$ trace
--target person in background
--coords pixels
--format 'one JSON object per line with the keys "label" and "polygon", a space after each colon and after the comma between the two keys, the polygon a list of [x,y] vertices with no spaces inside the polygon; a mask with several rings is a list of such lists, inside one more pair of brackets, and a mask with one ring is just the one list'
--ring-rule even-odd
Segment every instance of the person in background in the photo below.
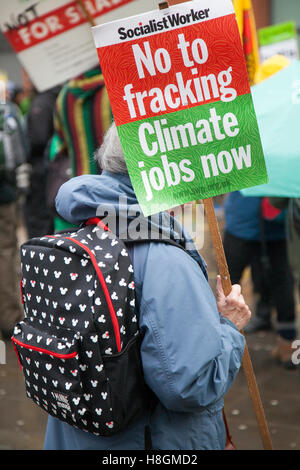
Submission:
{"label": "person in background", "polygon": [[294,365],[291,361],[291,356],[293,352],[292,343],[296,339],[294,282],[288,258],[284,218],[284,213],[276,220],[266,219],[262,213],[262,207],[263,199],[258,197],[245,197],[237,191],[230,193],[225,203],[225,223],[224,248],[231,278],[233,283],[240,282],[244,269],[252,263],[256,263],[256,268],[260,265],[262,271],[260,277],[264,279],[259,286],[260,298],[256,315],[245,330],[245,333],[270,328],[271,323],[270,314],[271,306],[269,302],[269,294],[277,313],[277,322],[276,326],[277,336],[277,345],[272,352],[272,356],[277,359],[287,368],[293,369]]}
{"label": "person in background", "polygon": [[11,94],[11,101],[15,103],[19,108],[23,116],[26,116],[30,108],[31,100],[32,98],[26,95],[24,91],[21,87],[14,87]]}
{"label": "person in background", "polygon": [[300,294],[300,198],[283,198],[269,197],[270,204],[279,210],[284,210],[285,208],[287,212],[286,215],[287,243],[288,252],[290,265],[294,275],[295,280],[297,284],[299,292]]}
{"label": "person in background", "polygon": [[[56,198],[57,212],[72,224],[78,225],[102,211],[117,214],[113,221],[118,237],[120,225],[127,232],[129,225],[137,217],[140,225],[147,228],[147,232],[168,233],[171,240],[179,242],[182,248],[161,242],[148,241],[136,243],[131,253],[133,263],[136,294],[136,313],[142,334],[141,355],[145,381],[155,394],[158,400],[149,422],[150,409],[130,424],[128,428],[111,437],[100,437],[80,430],[49,415],[44,446],[46,450],[145,450],[145,426],[150,425],[153,450],[160,450],[221,450],[225,449],[226,433],[222,414],[224,397],[233,382],[240,367],[244,351],[245,340],[240,331],[248,323],[251,313],[242,296],[240,286],[235,285],[227,298],[224,293],[218,277],[216,300],[209,285],[205,263],[190,238],[168,212],[162,212],[155,218],[144,218],[138,210],[138,203],[128,173],[116,126],[112,124],[97,155],[98,164],[103,170],[102,175],[84,175],[73,178],[61,187]],[[124,197],[128,202],[124,211]]]}
{"label": "person in background", "polygon": [[289,202],[287,209],[288,210],[287,223],[287,236],[288,250],[291,268],[292,268],[296,281],[298,285],[298,291],[300,294],[300,198],[291,198]]}
{"label": "person in background", "polygon": [[10,100],[17,105],[21,112],[21,113],[25,119],[30,107],[31,103],[33,99],[37,92],[26,71],[22,67],[21,72],[21,77],[22,85],[16,85],[11,81],[10,96]]}
{"label": "person in background", "polygon": [[47,191],[51,195],[48,204],[55,216],[55,230],[60,230],[69,226],[55,211],[55,197],[61,184],[71,177],[87,174],[100,174],[101,170],[94,158],[95,151],[101,144],[105,133],[111,124],[113,118],[101,68],[97,66],[92,69],[68,82],[62,89],[57,98],[54,115],[54,134],[50,149],[50,163],[48,185]]}
{"label": "person in background", "polygon": [[41,93],[36,93],[31,103],[30,108],[27,114],[27,132],[30,148],[28,162],[31,166],[30,184],[24,207],[24,211],[26,226],[29,238],[39,237],[53,232],[53,218],[47,206],[46,201],[47,162],[45,156],[46,149],[50,139],[52,138],[54,130],[53,123],[53,115],[55,104],[60,87],[56,87]]}
{"label": "person in background", "polygon": [[[229,194],[225,204],[225,216],[226,222],[224,240],[224,247],[231,277],[233,282],[240,282],[244,269],[252,263],[254,277],[257,272],[261,271],[258,280],[254,280],[254,285],[259,291],[260,298],[256,314],[244,332],[249,333],[264,329],[271,328],[271,307],[273,304],[277,312],[277,321],[276,330],[277,334],[276,345],[272,352],[272,357],[289,369],[296,368],[290,359],[294,351],[292,346],[297,334],[295,322],[296,311],[294,291],[294,280],[288,257],[285,224],[285,213],[272,207],[267,198],[251,197],[244,197],[239,191]],[[256,85],[289,65],[290,61],[281,55],[277,55],[265,61],[258,69],[255,80]]]}
{"label": "person in background", "polygon": [[10,339],[15,323],[22,317],[19,292],[17,270],[18,256],[17,229],[18,223],[17,202],[16,169],[26,161],[28,154],[28,146],[25,133],[23,120],[20,112],[16,105],[8,100],[5,77],[0,77],[0,227],[0,333],[5,340]]}

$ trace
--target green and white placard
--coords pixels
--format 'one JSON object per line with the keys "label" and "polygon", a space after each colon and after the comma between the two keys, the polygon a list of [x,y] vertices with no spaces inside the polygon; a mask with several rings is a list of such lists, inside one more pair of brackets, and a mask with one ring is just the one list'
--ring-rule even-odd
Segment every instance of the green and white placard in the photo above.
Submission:
{"label": "green and white placard", "polygon": [[259,30],[258,33],[260,49],[260,58],[262,62],[271,57],[278,54],[282,55],[291,60],[296,60],[299,58],[299,54],[296,23],[292,22],[287,22],[266,27]]}
{"label": "green and white placard", "polygon": [[94,27],[93,33],[112,108],[132,183],[140,205],[146,216],[194,200],[207,198],[267,182],[267,175],[258,127],[238,28],[231,0],[194,0],[162,10],[155,11]]}

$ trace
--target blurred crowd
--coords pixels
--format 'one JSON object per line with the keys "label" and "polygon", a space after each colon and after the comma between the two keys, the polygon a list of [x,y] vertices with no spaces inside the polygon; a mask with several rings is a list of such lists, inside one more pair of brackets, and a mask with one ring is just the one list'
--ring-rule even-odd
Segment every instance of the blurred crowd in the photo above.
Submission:
{"label": "blurred crowd", "polygon": [[[95,68],[63,85],[41,93],[36,90],[24,72],[23,88],[16,87],[4,77],[0,77],[2,83],[0,105],[0,299],[1,306],[0,329],[4,339],[10,338],[13,327],[22,315],[17,286],[19,275],[17,227],[24,225],[27,239],[53,233],[71,225],[59,217],[55,210],[55,197],[60,186],[72,177],[84,174],[99,174],[101,170],[94,158],[94,152],[100,145],[113,119],[100,67]],[[300,278],[300,199],[245,197],[238,191],[224,196],[224,210],[225,218],[224,247],[233,284],[240,283],[246,267],[251,267],[253,287],[257,300],[253,317],[246,329],[246,333],[275,328],[278,340],[271,354],[285,367],[292,369],[296,368],[291,359],[293,351],[293,341],[297,338],[296,315],[297,284]],[[276,321],[271,320],[275,309]]]}

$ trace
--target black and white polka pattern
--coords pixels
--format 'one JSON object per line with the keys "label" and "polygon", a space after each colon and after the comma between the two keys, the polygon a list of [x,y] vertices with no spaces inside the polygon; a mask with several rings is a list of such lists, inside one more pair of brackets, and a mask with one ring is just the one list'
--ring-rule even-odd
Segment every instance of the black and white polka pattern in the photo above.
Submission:
{"label": "black and white polka pattern", "polygon": [[[24,373],[27,395],[48,413],[75,426],[98,435],[109,435],[121,429],[142,406],[146,398],[139,354],[140,337],[135,306],[135,292],[133,268],[129,254],[123,242],[100,226],[90,225],[69,233],[33,239],[21,246],[22,274],[21,289],[25,317],[15,327],[13,341]],[[129,361],[131,369],[128,374]],[[131,413],[130,406],[134,408]]]}

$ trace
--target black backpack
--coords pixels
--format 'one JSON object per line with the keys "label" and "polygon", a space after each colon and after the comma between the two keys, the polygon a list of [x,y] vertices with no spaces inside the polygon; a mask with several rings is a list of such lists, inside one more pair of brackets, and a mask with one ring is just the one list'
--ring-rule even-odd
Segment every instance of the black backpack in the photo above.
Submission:
{"label": "black backpack", "polygon": [[12,339],[25,379],[27,396],[49,414],[78,428],[101,436],[112,435],[124,428],[133,420],[150,407],[154,397],[144,382],[140,352],[141,334],[135,309],[135,294],[133,266],[126,246],[98,219],[92,219],[83,227],[64,233],[32,239],[21,246],[22,275],[21,292],[25,317],[15,327]]}

